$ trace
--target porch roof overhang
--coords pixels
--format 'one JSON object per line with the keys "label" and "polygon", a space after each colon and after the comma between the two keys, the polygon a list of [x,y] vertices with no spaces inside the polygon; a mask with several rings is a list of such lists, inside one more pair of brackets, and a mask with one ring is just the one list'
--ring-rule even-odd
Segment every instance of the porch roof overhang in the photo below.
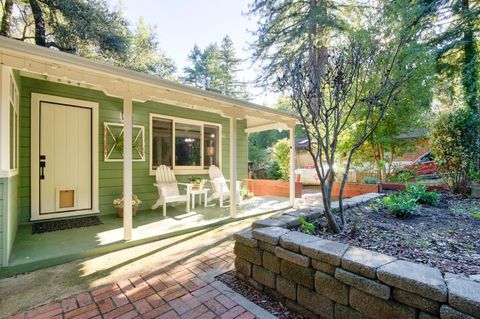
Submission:
{"label": "porch roof overhang", "polygon": [[121,98],[129,98],[135,101],[157,101],[182,107],[218,113],[227,117],[239,119],[246,119],[246,132],[250,133],[272,129],[286,129],[294,127],[298,121],[288,113],[209,91],[196,88],[150,75],[94,61],[74,55],[3,37],[0,37],[0,64],[19,70],[22,75],[65,84],[100,90],[110,96]]}

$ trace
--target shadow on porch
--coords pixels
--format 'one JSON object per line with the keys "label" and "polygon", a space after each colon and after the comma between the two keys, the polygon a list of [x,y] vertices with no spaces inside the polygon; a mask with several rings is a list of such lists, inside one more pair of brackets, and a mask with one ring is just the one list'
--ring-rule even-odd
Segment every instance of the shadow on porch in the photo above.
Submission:
{"label": "shadow on porch", "polygon": [[123,241],[123,221],[114,214],[103,215],[99,216],[103,224],[96,226],[86,227],[39,234],[32,234],[30,225],[23,225],[19,227],[8,267],[3,268],[0,273],[1,277],[38,269],[70,261],[79,258],[97,255],[189,232],[230,222],[234,220],[242,219],[288,208],[289,204],[288,198],[283,197],[263,196],[249,199],[244,201],[239,205],[237,218],[233,219],[229,215],[229,207],[219,208],[218,205],[210,207],[197,206],[191,213],[185,213],[185,206],[182,204],[175,207],[168,207],[166,219],[163,217],[160,209],[155,211],[147,210],[139,211],[133,219],[132,241]]}

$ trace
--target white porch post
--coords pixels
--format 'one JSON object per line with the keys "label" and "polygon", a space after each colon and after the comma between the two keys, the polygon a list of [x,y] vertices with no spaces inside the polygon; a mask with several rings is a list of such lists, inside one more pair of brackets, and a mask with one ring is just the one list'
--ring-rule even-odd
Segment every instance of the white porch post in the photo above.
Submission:
{"label": "white porch post", "polygon": [[9,161],[10,157],[10,149],[9,143],[10,139],[9,135],[10,131],[10,124],[9,120],[10,116],[9,114],[10,110],[9,104],[10,90],[10,69],[4,66],[0,66],[0,177],[5,177],[9,175],[10,165]]}
{"label": "white porch post", "polygon": [[132,186],[132,101],[131,97],[126,97],[123,101],[124,132],[124,143],[123,166],[123,184],[124,202],[123,217],[124,239],[127,240],[132,240],[132,193],[133,195]]}
{"label": "white porch post", "polygon": [[237,200],[237,120],[235,116],[230,117],[230,217],[236,217],[237,213],[237,206],[236,208]]}
{"label": "white porch post", "polygon": [[289,129],[290,133],[290,176],[289,180],[290,184],[290,203],[292,207],[294,206],[295,202],[295,184],[296,180],[295,171],[296,158],[295,151],[296,153],[295,136],[295,127]]}

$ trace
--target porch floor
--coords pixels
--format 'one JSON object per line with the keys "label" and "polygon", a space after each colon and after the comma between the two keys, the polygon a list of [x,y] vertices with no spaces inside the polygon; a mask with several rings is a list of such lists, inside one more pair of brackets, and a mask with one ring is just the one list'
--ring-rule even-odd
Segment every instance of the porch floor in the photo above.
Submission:
{"label": "porch floor", "polygon": [[[167,218],[163,217],[161,208],[154,211],[148,210],[139,211],[133,219],[133,227],[132,241],[123,241],[123,221],[114,214],[99,215],[102,225],[37,234],[32,234],[31,225],[23,225],[19,227],[8,267],[0,269],[0,276],[6,276],[22,272],[29,271],[69,261],[78,258],[96,255],[192,231],[225,223],[231,221],[228,207],[221,208],[217,205],[208,207],[198,206],[189,213],[185,213],[185,204],[180,204],[175,207],[167,207]],[[288,198],[283,197],[263,196],[244,200],[237,209],[237,220],[284,209],[290,206]]]}

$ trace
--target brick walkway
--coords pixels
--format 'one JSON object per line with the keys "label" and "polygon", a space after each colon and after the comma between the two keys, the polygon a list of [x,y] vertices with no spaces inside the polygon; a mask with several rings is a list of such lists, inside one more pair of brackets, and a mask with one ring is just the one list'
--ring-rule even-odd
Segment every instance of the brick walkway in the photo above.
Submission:
{"label": "brick walkway", "polygon": [[80,319],[95,318],[160,318],[164,319],[171,318],[237,318],[242,319],[255,318],[254,315],[203,280],[208,272],[220,269],[231,269],[234,258],[232,246],[215,248],[195,257],[174,264],[149,274],[138,276],[105,286],[29,310],[11,317],[16,319],[45,318],[76,318]]}

